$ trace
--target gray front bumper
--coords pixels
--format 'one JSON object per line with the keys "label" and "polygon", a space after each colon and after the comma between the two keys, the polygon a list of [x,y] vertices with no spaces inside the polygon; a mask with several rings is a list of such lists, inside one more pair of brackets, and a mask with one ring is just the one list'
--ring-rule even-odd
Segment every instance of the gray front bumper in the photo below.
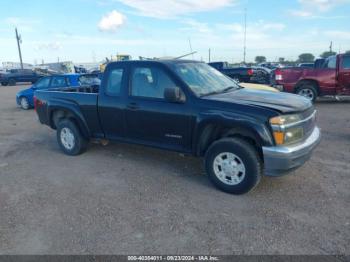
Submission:
{"label": "gray front bumper", "polygon": [[301,143],[296,145],[290,146],[263,147],[264,162],[265,170],[265,175],[270,176],[280,176],[290,172],[303,165],[311,156],[313,151],[317,146],[321,139],[320,129],[316,127],[312,133],[305,141]]}

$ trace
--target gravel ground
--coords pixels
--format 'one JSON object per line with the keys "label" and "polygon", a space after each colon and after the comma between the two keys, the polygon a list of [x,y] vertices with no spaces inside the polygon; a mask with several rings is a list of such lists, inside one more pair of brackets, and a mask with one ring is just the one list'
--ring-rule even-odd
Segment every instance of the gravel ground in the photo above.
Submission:
{"label": "gravel ground", "polygon": [[350,232],[350,102],[321,101],[316,104],[319,114],[318,122],[323,132],[323,140],[308,163],[292,175],[279,178],[263,178],[259,186],[252,192],[243,196],[234,196],[219,191],[213,187],[205,176],[201,160],[155,149],[114,143],[107,146],[91,145],[86,153],[77,157],[70,157],[61,153],[56,142],[55,132],[39,124],[34,111],[23,111],[15,106],[15,93],[25,86],[0,87],[0,254],[204,254],[349,254]]}

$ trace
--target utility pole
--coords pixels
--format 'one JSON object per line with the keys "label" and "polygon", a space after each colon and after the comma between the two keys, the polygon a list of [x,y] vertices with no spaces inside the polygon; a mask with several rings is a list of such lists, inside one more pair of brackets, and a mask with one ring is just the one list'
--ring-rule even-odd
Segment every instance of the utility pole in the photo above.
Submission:
{"label": "utility pole", "polygon": [[209,47],[209,60],[208,58],[210,64],[211,60],[211,49]]}
{"label": "utility pole", "polygon": [[16,37],[18,49],[20,61],[21,67],[22,70],[23,68],[23,64],[21,50],[20,45],[22,42],[21,36],[18,33],[17,28],[15,28]]}
{"label": "utility pole", "polygon": [[244,58],[243,60],[245,65],[246,63],[246,37],[247,29],[246,31],[247,27],[247,10],[245,7],[244,12]]}
{"label": "utility pole", "polygon": [[330,47],[330,52],[332,52],[333,42],[331,41],[330,45],[329,49]]}

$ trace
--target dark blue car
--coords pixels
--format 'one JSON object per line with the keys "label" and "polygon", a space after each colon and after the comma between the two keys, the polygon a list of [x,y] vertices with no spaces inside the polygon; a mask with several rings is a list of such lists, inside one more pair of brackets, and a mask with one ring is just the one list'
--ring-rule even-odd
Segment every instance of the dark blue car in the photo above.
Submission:
{"label": "dark blue car", "polygon": [[90,85],[95,84],[93,85],[99,86],[100,82],[97,75],[93,74],[66,74],[62,75],[55,75],[44,77],[42,78],[29,88],[21,91],[17,93],[16,98],[17,103],[22,109],[26,110],[34,107],[34,103],[33,98],[35,90],[41,90],[54,88],[65,87],[75,87],[83,85]]}

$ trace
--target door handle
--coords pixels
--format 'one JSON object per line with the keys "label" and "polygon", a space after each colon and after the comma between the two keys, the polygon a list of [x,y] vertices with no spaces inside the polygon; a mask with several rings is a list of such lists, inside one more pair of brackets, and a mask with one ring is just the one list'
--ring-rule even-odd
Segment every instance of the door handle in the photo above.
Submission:
{"label": "door handle", "polygon": [[137,103],[131,103],[127,105],[127,108],[130,110],[134,110],[134,111],[139,109],[139,105],[138,107]]}

